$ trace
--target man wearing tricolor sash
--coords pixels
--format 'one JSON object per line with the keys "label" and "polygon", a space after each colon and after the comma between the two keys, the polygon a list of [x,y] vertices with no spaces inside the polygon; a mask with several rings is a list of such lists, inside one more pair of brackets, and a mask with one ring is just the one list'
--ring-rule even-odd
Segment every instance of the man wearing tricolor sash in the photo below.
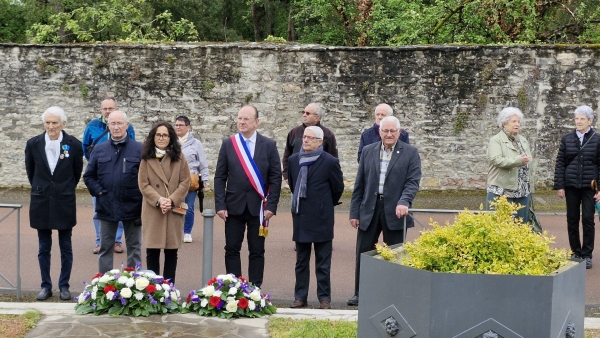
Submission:
{"label": "man wearing tricolor sash", "polygon": [[223,140],[219,153],[214,179],[215,199],[215,206],[218,216],[225,221],[225,258],[226,272],[242,276],[240,253],[243,240],[247,228],[247,236],[249,255],[248,280],[260,287],[263,281],[264,263],[264,244],[265,238],[268,234],[268,221],[276,212],[281,186],[281,164],[275,141],[259,134],[256,130],[259,124],[259,112],[254,106],[244,106],[239,111],[236,120],[239,133]]}

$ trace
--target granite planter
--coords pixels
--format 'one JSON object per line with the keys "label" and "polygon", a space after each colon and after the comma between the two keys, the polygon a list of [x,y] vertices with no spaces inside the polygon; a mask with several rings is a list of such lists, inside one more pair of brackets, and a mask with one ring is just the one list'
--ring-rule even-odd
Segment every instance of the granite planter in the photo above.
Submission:
{"label": "granite planter", "polygon": [[584,337],[585,291],[585,262],[580,260],[570,260],[566,267],[548,276],[534,276],[434,273],[401,265],[375,257],[377,251],[371,251],[361,255],[360,294],[358,317],[358,337],[437,338],[454,337],[467,338],[493,338]]}

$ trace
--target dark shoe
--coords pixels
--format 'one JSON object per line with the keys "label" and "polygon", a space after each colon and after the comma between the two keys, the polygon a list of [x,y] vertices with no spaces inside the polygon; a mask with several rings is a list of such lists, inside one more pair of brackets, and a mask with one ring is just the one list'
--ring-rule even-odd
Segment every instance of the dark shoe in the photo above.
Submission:
{"label": "dark shoe", "polygon": [[321,300],[323,301],[320,301],[320,309],[331,309],[331,305],[329,301],[325,300]]}
{"label": "dark shoe", "polygon": [[298,308],[305,307],[307,305],[305,301],[299,300],[295,300],[290,307],[291,308]]}
{"label": "dark shoe", "polygon": [[97,244],[93,250],[93,254],[98,254],[100,249],[100,246],[98,245]]}
{"label": "dark shoe", "polygon": [[581,257],[580,256],[576,254],[572,254],[571,257],[573,259],[581,259]]}
{"label": "dark shoe", "polygon": [[114,252],[117,253],[123,253],[124,251],[121,245],[121,243],[115,243],[114,248]]}
{"label": "dark shoe", "polygon": [[42,301],[46,300],[50,297],[52,296],[52,292],[50,289],[42,288],[42,289],[36,298],[37,300]]}
{"label": "dark shoe", "polygon": [[359,300],[358,295],[355,295],[347,301],[347,305],[352,306],[358,306]]}
{"label": "dark shoe", "polygon": [[592,259],[589,257],[585,257],[586,267],[586,269],[591,269],[592,267]]}
{"label": "dark shoe", "polygon": [[61,290],[60,288],[60,299],[63,300],[71,300],[71,295],[70,291],[66,288],[62,288]]}

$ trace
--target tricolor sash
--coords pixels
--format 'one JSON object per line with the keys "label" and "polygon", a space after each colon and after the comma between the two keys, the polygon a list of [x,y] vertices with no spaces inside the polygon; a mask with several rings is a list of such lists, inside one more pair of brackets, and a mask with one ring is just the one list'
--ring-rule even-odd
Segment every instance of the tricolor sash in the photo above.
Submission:
{"label": "tricolor sash", "polygon": [[231,136],[232,144],[237,156],[246,175],[253,187],[260,197],[262,201],[259,214],[259,219],[262,220],[259,232],[259,236],[268,237],[268,220],[264,220],[264,210],[267,204],[268,192],[265,195],[264,186],[264,182],[259,170],[251,155],[247,145],[241,133],[238,133],[236,138],[236,135]]}

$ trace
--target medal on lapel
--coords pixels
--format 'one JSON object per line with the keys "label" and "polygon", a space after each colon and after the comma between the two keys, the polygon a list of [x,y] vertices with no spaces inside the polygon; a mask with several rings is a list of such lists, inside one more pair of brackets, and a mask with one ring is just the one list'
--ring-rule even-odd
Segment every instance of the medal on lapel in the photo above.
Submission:
{"label": "medal on lapel", "polygon": [[64,157],[68,158],[69,156],[69,154],[70,146],[65,144],[66,145],[62,145],[62,148],[63,152],[60,156],[61,159],[65,158]]}

